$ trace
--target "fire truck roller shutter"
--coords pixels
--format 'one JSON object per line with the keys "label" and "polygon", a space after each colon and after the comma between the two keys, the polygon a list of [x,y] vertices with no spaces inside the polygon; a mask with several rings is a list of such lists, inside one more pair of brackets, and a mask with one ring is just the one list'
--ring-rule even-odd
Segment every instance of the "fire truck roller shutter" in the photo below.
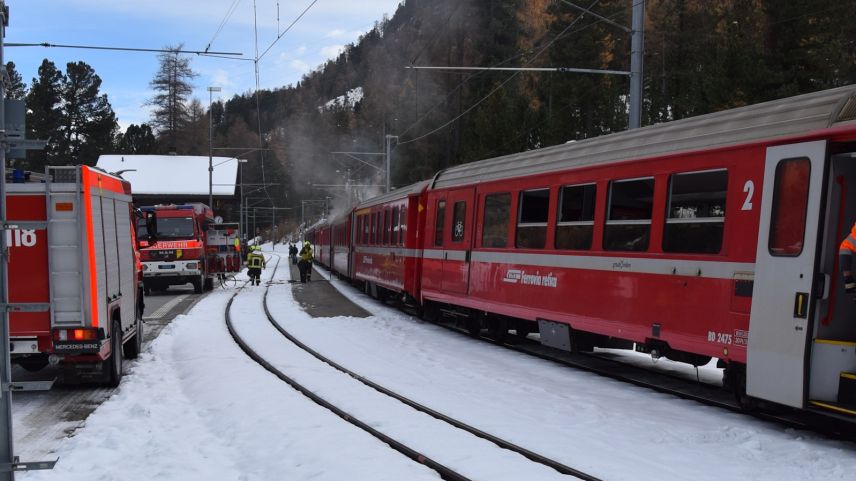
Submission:
{"label": "fire truck roller shutter", "polygon": [[97,304],[97,317],[99,324],[103,323],[109,326],[109,319],[107,311],[107,280],[108,275],[105,255],[105,239],[104,235],[102,199],[97,193],[97,189],[90,187],[87,201],[91,204],[91,213],[92,239],[90,239],[94,246],[94,258],[91,263],[95,266],[95,281],[96,289],[94,302]]}
{"label": "fire truck roller shutter", "polygon": [[117,243],[119,247],[119,260],[120,290],[122,294],[121,308],[122,312],[122,329],[127,330],[135,323],[135,301],[136,293],[134,288],[135,280],[135,263],[131,225],[132,211],[130,205],[130,199],[117,199],[115,203],[115,209],[117,232]]}

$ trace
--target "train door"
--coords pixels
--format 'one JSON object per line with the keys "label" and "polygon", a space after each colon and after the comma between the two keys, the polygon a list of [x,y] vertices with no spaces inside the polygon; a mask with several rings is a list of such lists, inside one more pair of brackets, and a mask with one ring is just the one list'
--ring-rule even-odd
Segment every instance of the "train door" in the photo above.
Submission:
{"label": "train door", "polygon": [[472,245],[474,209],[474,189],[467,188],[450,191],[447,198],[447,227],[444,241],[445,247],[443,266],[442,290],[446,292],[467,294],[468,290],[470,259]]}
{"label": "train door", "polygon": [[[749,332],[746,389],[748,395],[782,404],[800,408],[805,406],[809,347],[811,340],[816,282],[818,237],[824,188],[826,140],[767,148],[761,204],[761,209]],[[751,209],[753,189],[749,187],[743,209]]]}

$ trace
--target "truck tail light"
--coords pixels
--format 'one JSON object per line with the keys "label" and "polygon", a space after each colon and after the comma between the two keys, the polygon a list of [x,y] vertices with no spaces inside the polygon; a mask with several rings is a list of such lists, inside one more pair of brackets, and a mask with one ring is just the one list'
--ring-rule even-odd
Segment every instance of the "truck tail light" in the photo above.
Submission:
{"label": "truck tail light", "polygon": [[60,329],[54,330],[53,335],[54,341],[85,341],[98,340],[98,333],[97,329],[81,328],[75,329]]}

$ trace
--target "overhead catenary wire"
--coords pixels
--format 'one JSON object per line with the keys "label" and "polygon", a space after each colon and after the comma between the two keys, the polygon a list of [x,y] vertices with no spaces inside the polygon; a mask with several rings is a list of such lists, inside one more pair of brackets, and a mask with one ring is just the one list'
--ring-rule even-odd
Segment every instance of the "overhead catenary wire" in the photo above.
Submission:
{"label": "overhead catenary wire", "polygon": [[211,39],[208,43],[205,48],[205,53],[209,50],[214,41],[221,32],[224,27],[236,10],[241,0],[234,0],[227,11],[224,17]]}
{"label": "overhead catenary wire", "polygon": [[244,53],[236,52],[212,52],[192,50],[176,50],[160,48],[161,49],[126,47],[101,46],[85,45],[61,44],[55,44],[46,42],[38,43],[17,43],[13,42],[4,44],[7,47],[31,47],[62,48],[87,49],[96,50],[119,51],[143,52],[166,53],[204,55],[213,56],[217,55],[224,56],[242,56]]}
{"label": "overhead catenary wire", "polygon": [[[449,92],[443,100],[438,102],[409,126],[403,131],[398,134],[399,138],[405,135],[424,120],[431,114],[438,109],[465,85],[469,82],[483,75],[490,69],[494,69],[533,52],[537,47],[533,47],[502,60],[495,63],[488,68],[466,77],[456,86]],[[550,45],[568,35],[596,25],[602,21],[596,21],[588,25],[573,32],[568,32],[567,28],[561,32],[551,40]],[[597,0],[588,8],[591,9],[600,2]],[[540,43],[546,36],[539,38],[535,43]],[[576,18],[581,19],[584,15]],[[399,145],[403,144],[405,142],[400,142]],[[645,0],[636,0],[640,2]]]}
{"label": "overhead catenary wire", "polygon": [[[418,141],[444,129],[473,110],[522,73],[518,71],[512,74],[487,94],[462,112],[439,127],[417,137],[404,141],[398,143],[399,146]],[[528,61],[524,63],[524,67],[529,65],[533,62],[544,52],[559,40],[566,33],[585,17],[585,13],[577,17],[554,38],[550,42],[535,53]],[[595,0],[588,8],[589,10],[599,3],[599,0]]]}
{"label": "overhead catenary wire", "polygon": [[278,34],[276,39],[263,51],[261,55],[256,54],[256,63],[267,54],[270,50],[285,34],[289,32],[296,23],[319,1],[317,0],[313,0],[289,25],[285,30]]}

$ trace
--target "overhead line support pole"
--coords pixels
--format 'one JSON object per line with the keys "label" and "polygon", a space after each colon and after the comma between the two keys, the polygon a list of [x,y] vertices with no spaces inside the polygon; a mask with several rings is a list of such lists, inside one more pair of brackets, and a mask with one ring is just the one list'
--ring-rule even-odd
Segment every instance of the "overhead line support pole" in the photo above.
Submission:
{"label": "overhead line support pole", "polygon": [[631,69],[629,99],[629,129],[639,128],[641,124],[642,103],[643,87],[642,82],[644,55],[644,24],[645,0],[633,0],[632,11],[631,52]]}
{"label": "overhead line support pole", "polygon": [[[0,225],[0,272],[0,318],[0,337],[2,357],[0,361],[0,464],[11,467],[14,462],[13,429],[11,411],[11,390],[6,391],[5,387],[11,384],[9,325],[10,316],[7,307],[9,303],[8,278],[8,259],[9,247],[6,242],[7,223],[6,180],[6,158],[5,149],[6,145],[5,122],[5,97],[6,83],[3,76],[0,80],[0,163],[3,167],[0,171]],[[5,38],[5,30],[8,23],[7,13],[5,2],[0,0],[0,67],[5,68],[3,56],[3,42]],[[10,470],[0,470],[0,481],[14,481],[14,472]]]}

